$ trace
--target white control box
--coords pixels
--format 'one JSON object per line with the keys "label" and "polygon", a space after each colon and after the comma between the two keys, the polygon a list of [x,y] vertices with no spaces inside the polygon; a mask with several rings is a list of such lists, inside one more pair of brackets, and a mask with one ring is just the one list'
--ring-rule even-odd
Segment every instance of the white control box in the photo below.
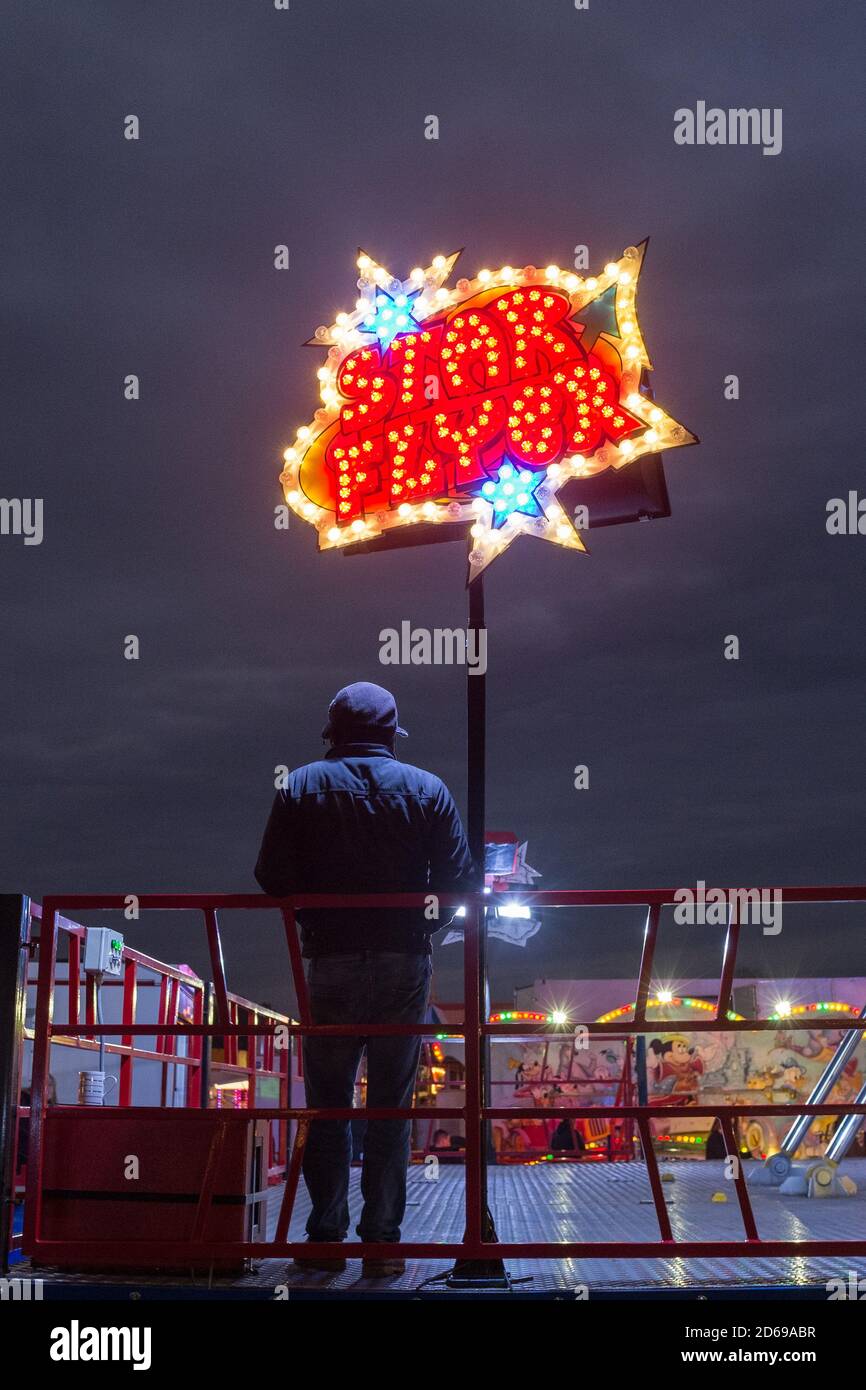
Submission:
{"label": "white control box", "polygon": [[121,975],[124,943],[123,937],[113,929],[87,927],[86,931],[84,959],[84,973],[117,976]]}

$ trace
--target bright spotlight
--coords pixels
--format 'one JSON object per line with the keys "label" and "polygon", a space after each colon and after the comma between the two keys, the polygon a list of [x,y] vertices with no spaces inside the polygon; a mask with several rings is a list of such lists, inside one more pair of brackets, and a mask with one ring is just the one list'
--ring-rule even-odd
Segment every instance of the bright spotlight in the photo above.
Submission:
{"label": "bright spotlight", "polygon": [[568,1019],[568,1016],[566,1012],[560,1009],[556,1009],[551,1012],[550,1017],[551,1023],[557,1026],[561,1026],[567,1023]]}
{"label": "bright spotlight", "polygon": [[671,1003],[674,997],[673,992],[667,988],[662,990],[659,990],[657,996],[659,1003],[663,1004],[667,1004]]}
{"label": "bright spotlight", "polygon": [[500,916],[512,918],[530,919],[531,911],[529,906],[513,901],[502,904],[498,906],[498,912]]}
{"label": "bright spotlight", "polygon": [[778,1003],[776,1010],[777,1014],[781,1017],[789,1017],[792,1011],[791,1001],[783,1000]]}

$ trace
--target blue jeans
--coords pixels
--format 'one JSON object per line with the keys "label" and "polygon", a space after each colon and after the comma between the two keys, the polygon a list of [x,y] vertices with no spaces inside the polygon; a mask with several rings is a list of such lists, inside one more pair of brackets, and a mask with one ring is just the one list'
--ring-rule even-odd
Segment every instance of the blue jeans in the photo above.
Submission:
{"label": "blue jeans", "polygon": [[[366,951],[312,958],[306,967],[313,1023],[424,1023],[429,1000],[432,965],[430,957],[391,951]],[[364,1049],[367,1055],[367,1105],[372,1108],[410,1107],[420,1055],[421,1038],[353,1036],[303,1039],[303,1063],[307,1106],[351,1108],[356,1075]],[[411,1121],[369,1121],[364,1140],[361,1186],[364,1206],[356,1232],[364,1242],[398,1242],[405,1208]],[[311,1241],[344,1241],[349,1227],[348,1191],[352,1144],[349,1121],[313,1121],[303,1158],[303,1174],[313,1206],[305,1228]]]}

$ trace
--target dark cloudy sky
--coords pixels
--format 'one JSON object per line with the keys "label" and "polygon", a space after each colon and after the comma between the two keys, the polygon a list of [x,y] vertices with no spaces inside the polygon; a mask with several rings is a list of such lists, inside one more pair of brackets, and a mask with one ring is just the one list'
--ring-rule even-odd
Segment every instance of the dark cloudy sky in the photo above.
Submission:
{"label": "dark cloudy sky", "polygon": [[[296,0],[282,13],[268,0],[49,0],[8,6],[3,93],[7,235],[2,269],[6,356],[2,496],[44,498],[44,544],[0,535],[0,749],[4,790],[0,888],[6,891],[248,890],[276,764],[318,756],[323,713],[334,690],[353,679],[391,680],[411,737],[403,755],[443,775],[464,804],[464,677],[458,668],[381,668],[378,630],[391,625],[458,626],[465,622],[464,558],[460,544],[363,559],[318,554],[309,528],[273,529],[281,450],[316,406],[316,352],[299,344],[354,300],[358,244],[398,272],[465,245],[464,267],[569,263],[575,244],[588,244],[593,268],[651,235],[639,302],[659,399],[703,441],[666,459],[672,518],[593,533],[590,559],[525,538],[486,577],[490,637],[488,825],[518,830],[549,887],[858,882],[864,878],[864,537],[826,534],[827,499],[866,488],[858,398],[862,351],[862,28],[857,7],[799,1],[593,0],[583,13],[568,0]],[[496,993],[541,975],[628,974],[637,925],[549,923],[525,952],[495,948]],[[769,972],[864,973],[864,912],[845,912],[835,942],[808,914],[750,957]],[[783,149],[676,146],[673,112],[697,103],[783,109]],[[281,951],[247,920],[229,930],[232,984],[248,996],[284,1000]],[[178,919],[127,933],[154,954],[204,964],[198,936]],[[440,993],[454,994],[456,955],[441,953]],[[590,791],[572,789],[574,764],[590,765]],[[126,373],[141,376],[141,401],[123,400]],[[291,269],[273,269],[275,244],[290,246]],[[723,660],[725,635],[739,635],[740,661]],[[125,635],[140,637],[140,661],[123,660]],[[140,117],[140,141],[122,139],[127,114]],[[739,375],[740,400],[724,400],[724,377]],[[429,113],[440,117],[439,142],[423,139]]]}

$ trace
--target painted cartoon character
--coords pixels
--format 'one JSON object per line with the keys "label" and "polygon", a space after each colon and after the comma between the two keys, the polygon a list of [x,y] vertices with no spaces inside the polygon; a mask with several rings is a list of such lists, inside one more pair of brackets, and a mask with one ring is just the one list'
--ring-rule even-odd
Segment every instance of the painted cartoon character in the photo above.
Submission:
{"label": "painted cartoon character", "polygon": [[655,1038],[651,1040],[649,1049],[656,1059],[649,1063],[655,1072],[652,1088],[654,1095],[665,1098],[659,1102],[670,1104],[693,1103],[700,1089],[700,1079],[704,1070],[703,1062],[684,1035],[672,1035],[663,1039]]}

